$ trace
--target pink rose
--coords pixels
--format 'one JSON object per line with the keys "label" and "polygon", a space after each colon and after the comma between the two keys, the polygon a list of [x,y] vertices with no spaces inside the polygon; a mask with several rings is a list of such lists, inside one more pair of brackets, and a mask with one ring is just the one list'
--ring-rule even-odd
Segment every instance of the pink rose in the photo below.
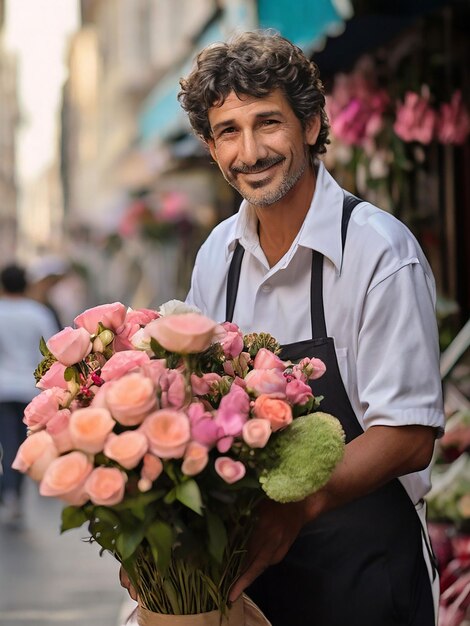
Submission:
{"label": "pink rose", "polygon": [[288,382],[286,386],[286,397],[288,401],[291,405],[304,405],[311,399],[313,395],[312,390],[308,384],[299,379],[294,378],[294,379]]}
{"label": "pink rose", "polygon": [[45,426],[48,422],[66,402],[69,396],[68,392],[59,387],[53,387],[42,391],[39,395],[35,396],[25,409],[23,422],[32,430],[37,430]]}
{"label": "pink rose", "polygon": [[59,362],[66,366],[74,365],[84,359],[91,351],[92,345],[89,333],[83,328],[74,329],[70,327],[67,327],[62,330],[51,337],[46,343],[49,350]]}
{"label": "pink rose", "polygon": [[284,400],[266,394],[262,394],[254,401],[253,412],[256,417],[269,421],[273,432],[282,429],[291,423],[293,419],[291,406]]}
{"label": "pink rose", "polygon": [[270,437],[272,431],[270,422],[266,419],[252,418],[244,424],[242,433],[243,439],[251,448],[264,448]]}
{"label": "pink rose", "polygon": [[110,433],[104,445],[104,454],[109,458],[117,462],[123,467],[127,469],[133,469],[141,461],[148,449],[148,442],[146,437],[142,432],[136,431],[126,431],[119,434]]}
{"label": "pink rose", "polygon": [[126,474],[117,468],[107,467],[96,467],[90,474],[87,479],[84,487],[86,492],[91,500],[95,505],[112,506],[122,501],[124,494],[127,477]]}
{"label": "pink rose", "polygon": [[168,370],[160,376],[159,384],[161,393],[160,402],[161,408],[173,408],[178,409],[182,408],[186,400],[186,382],[182,373],[176,370]]}
{"label": "pink rose", "polygon": [[142,428],[149,441],[149,448],[152,453],[163,459],[170,458],[182,458],[187,444],[190,438],[190,423],[188,417],[182,412],[170,409],[162,409],[155,412],[148,416],[143,424]]}
{"label": "pink rose", "polygon": [[202,403],[198,402],[194,402],[188,407],[187,412],[191,427],[191,439],[207,447],[212,448],[216,443],[219,438],[223,437],[224,433],[222,428],[216,424],[211,413],[205,409]]}
{"label": "pink rose", "polygon": [[216,324],[214,321],[198,313],[186,313],[188,314],[171,315],[157,319],[149,323],[145,328],[145,332],[147,336],[152,337],[166,350],[182,354],[197,353],[203,352],[211,345],[214,335]]}
{"label": "pink rose", "polygon": [[67,452],[73,449],[74,445],[70,434],[69,425],[71,413],[69,409],[62,409],[57,412],[48,422],[46,426],[46,431],[52,438],[59,452],[62,453]]}
{"label": "pink rose", "polygon": [[127,373],[150,363],[150,358],[146,353],[135,350],[126,350],[113,354],[102,368],[100,376],[105,381],[109,381],[118,378],[120,378]]}
{"label": "pink rose", "polygon": [[223,365],[224,371],[228,376],[234,377],[238,376],[239,377],[244,378],[248,373],[251,360],[250,354],[247,352],[241,352],[238,356],[230,360],[226,360]]}
{"label": "pink rose", "polygon": [[148,414],[156,405],[157,401],[156,392],[152,381],[148,378],[138,373],[129,373],[121,378],[113,381],[108,387],[106,391],[106,400],[108,407],[116,421],[125,426],[134,426],[140,424]]}
{"label": "pink rose", "polygon": [[253,367],[255,369],[274,369],[279,370],[282,372],[286,369],[287,363],[283,361],[275,354],[271,351],[265,348],[261,348],[257,353],[254,360]]}
{"label": "pink rose", "polygon": [[97,334],[99,322],[105,328],[111,330],[116,333],[120,331],[124,323],[127,313],[127,308],[122,304],[118,302],[101,305],[88,309],[76,317],[74,320],[76,327],[84,328],[92,335]]}
{"label": "pink rose", "polygon": [[201,473],[208,463],[208,449],[204,446],[194,441],[191,441],[186,448],[184,455],[184,459],[181,467],[182,473],[189,476],[193,476]]}
{"label": "pink rose", "polygon": [[125,320],[126,324],[131,323],[137,324],[141,326],[146,326],[149,322],[159,318],[160,316],[158,312],[150,309],[143,308],[128,310]]}
{"label": "pink rose", "polygon": [[41,480],[47,468],[54,459],[58,457],[59,453],[50,435],[44,429],[27,437],[20,446],[12,464],[12,468],[23,473],[27,473],[33,480],[37,481]]}
{"label": "pink rose", "polygon": [[280,369],[254,369],[249,372],[245,378],[246,388],[256,395],[276,393],[285,393],[285,390],[287,381]]}
{"label": "pink rose", "polygon": [[141,477],[138,483],[138,488],[142,493],[150,490],[154,481],[159,477],[163,470],[163,465],[160,459],[152,454],[146,453],[143,458],[143,464],[141,472]]}
{"label": "pink rose", "polygon": [[216,424],[222,428],[225,436],[237,437],[241,434],[243,426],[248,418],[250,407],[250,398],[244,389],[237,385],[232,384],[229,391],[221,400],[215,419]]}
{"label": "pink rose", "polygon": [[193,394],[197,396],[201,396],[209,394],[213,392],[217,386],[221,379],[220,375],[214,372],[209,372],[199,376],[195,374],[191,374],[190,380]]}
{"label": "pink rose", "polygon": [[226,334],[221,334],[218,339],[222,346],[226,359],[232,359],[239,356],[243,349],[244,345],[243,334],[236,324],[230,322],[226,322],[221,325]]}
{"label": "pink rose", "polygon": [[48,370],[37,383],[36,387],[42,390],[49,389],[53,387],[58,387],[63,389],[67,389],[67,382],[64,377],[66,366],[58,361],[52,364]]}
{"label": "pink rose", "polygon": [[102,451],[106,439],[115,426],[115,422],[107,409],[103,408],[89,407],[78,409],[71,414],[69,425],[70,435],[75,447],[83,451],[91,454],[95,454]]}
{"label": "pink rose", "polygon": [[84,489],[85,482],[94,467],[85,453],[78,451],[73,451],[53,460],[46,470],[40,484],[39,489],[40,494],[44,496],[58,497],[75,506],[81,506],[89,499]]}
{"label": "pink rose", "polygon": [[305,382],[308,380],[314,380],[319,378],[324,375],[326,368],[324,362],[317,358],[310,358],[306,357],[297,364],[293,366],[292,371],[293,376]]}
{"label": "pink rose", "polygon": [[156,387],[158,387],[161,376],[167,371],[165,359],[151,359],[148,363],[143,364],[142,368],[142,372],[146,377],[150,378]]}
{"label": "pink rose", "polygon": [[215,461],[215,469],[218,475],[228,484],[232,484],[243,478],[247,470],[241,461],[235,461],[229,457],[220,456]]}

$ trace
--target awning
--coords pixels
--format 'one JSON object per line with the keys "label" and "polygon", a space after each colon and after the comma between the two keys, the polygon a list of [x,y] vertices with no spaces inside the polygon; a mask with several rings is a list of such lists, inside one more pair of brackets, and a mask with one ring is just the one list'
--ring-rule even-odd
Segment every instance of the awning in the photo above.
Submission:
{"label": "awning", "polygon": [[[188,74],[191,70],[195,52],[182,64],[165,76],[156,86],[144,103],[138,120],[140,140],[143,145],[148,144],[156,139],[162,142],[168,141],[191,131],[189,121],[186,114],[179,105],[177,97],[180,88],[179,83],[180,78]],[[215,19],[198,40],[196,46],[197,52],[210,43],[219,40],[224,40],[226,36],[221,19]]]}
{"label": "awning", "polygon": [[278,31],[285,37],[300,47],[306,52],[310,52],[323,44],[324,40],[327,35],[335,36],[344,30],[344,22],[353,15],[353,8],[350,0],[275,0],[258,0],[258,14],[260,28],[272,28]]}

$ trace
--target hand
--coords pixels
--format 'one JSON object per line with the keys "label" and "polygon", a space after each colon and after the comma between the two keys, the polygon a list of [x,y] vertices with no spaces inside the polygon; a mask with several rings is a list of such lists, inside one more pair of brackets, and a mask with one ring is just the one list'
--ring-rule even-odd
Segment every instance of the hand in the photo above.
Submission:
{"label": "hand", "polygon": [[131,582],[127,573],[121,565],[119,572],[119,577],[121,586],[127,590],[131,598],[136,602],[138,598],[137,593]]}
{"label": "hand", "polygon": [[269,566],[280,562],[284,557],[306,522],[306,517],[304,503],[300,502],[285,504],[281,504],[271,501],[265,501],[259,507],[258,511],[259,517],[248,544],[244,563],[245,568],[241,575],[235,582],[230,592],[229,601],[235,601],[248,586]]}

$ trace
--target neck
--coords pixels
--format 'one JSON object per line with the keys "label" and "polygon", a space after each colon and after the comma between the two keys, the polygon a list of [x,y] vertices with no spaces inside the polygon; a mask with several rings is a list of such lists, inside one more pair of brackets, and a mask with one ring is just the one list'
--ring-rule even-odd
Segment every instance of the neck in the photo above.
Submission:
{"label": "neck", "polygon": [[316,176],[313,167],[308,169],[292,190],[278,202],[267,207],[253,207],[258,218],[258,232],[261,247],[271,267],[277,263],[290,248],[303,223],[311,203],[316,183]]}

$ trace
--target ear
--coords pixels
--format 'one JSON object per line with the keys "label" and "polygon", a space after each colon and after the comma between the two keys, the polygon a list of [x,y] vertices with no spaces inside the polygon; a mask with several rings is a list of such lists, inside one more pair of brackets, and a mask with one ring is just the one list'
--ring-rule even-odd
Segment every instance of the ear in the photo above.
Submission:
{"label": "ear", "polygon": [[321,126],[321,122],[320,115],[316,115],[308,120],[305,130],[305,135],[306,141],[308,145],[314,145],[317,141]]}
{"label": "ear", "polygon": [[211,155],[212,159],[217,163],[217,157],[214,140],[213,139],[209,139],[205,141],[207,142],[206,143]]}

